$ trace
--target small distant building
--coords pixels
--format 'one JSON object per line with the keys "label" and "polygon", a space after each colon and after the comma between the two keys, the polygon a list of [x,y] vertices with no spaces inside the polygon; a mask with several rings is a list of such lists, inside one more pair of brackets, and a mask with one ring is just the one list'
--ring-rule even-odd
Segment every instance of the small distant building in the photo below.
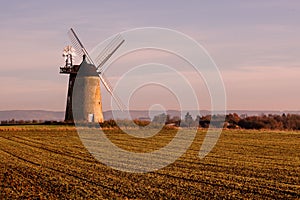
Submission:
{"label": "small distant building", "polygon": [[149,117],[139,117],[139,120],[142,121],[146,121],[151,122],[151,118]]}

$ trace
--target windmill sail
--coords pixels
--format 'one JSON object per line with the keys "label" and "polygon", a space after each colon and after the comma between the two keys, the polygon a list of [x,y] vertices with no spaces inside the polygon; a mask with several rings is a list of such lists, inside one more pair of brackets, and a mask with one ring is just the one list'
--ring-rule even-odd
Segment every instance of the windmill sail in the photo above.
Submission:
{"label": "windmill sail", "polygon": [[119,33],[106,47],[98,56],[96,59],[97,67],[98,72],[101,73],[102,73],[103,69],[103,66],[108,60],[117,50],[124,42],[125,41],[121,36]]}
{"label": "windmill sail", "polygon": [[112,89],[111,85],[108,80],[104,75],[103,73],[99,75],[100,78],[105,87],[110,94],[114,99],[116,103],[120,110],[123,110],[121,111],[125,110],[126,106],[125,106],[117,95],[113,93],[113,89]]}
{"label": "windmill sail", "polygon": [[70,29],[68,32],[68,35],[73,47],[74,48],[77,55],[82,58],[84,54],[82,50],[81,49],[80,45],[73,34],[73,31],[72,33]]}
{"label": "windmill sail", "polygon": [[84,55],[86,55],[87,61],[92,64],[95,65],[95,64],[89,55],[87,51],[81,42],[73,29],[72,28],[68,31],[68,35],[76,51],[77,55],[80,55],[82,57]]}

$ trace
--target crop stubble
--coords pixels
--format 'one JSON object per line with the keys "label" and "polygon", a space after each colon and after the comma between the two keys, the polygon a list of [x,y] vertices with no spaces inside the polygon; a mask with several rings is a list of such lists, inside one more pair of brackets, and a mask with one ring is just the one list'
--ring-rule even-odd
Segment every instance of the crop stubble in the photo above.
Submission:
{"label": "crop stubble", "polygon": [[[198,159],[198,153],[205,134],[205,130],[199,130],[193,143],[185,154],[174,163],[158,171],[144,174],[135,174],[114,170],[94,159],[82,145],[75,128],[59,126],[55,127],[31,126],[23,127],[0,127],[0,172],[1,178],[0,199],[25,198],[57,199],[66,198],[71,199],[88,198],[109,199],[113,198],[128,199],[142,198],[153,199],[167,199],[174,198],[178,199],[229,198],[273,198],[295,199],[300,198],[300,132],[278,131],[224,130],[217,144],[211,153],[203,159]],[[176,130],[163,130],[153,138],[140,139],[129,136],[118,129],[105,130],[108,137],[118,146],[124,149],[135,152],[148,152],[160,148],[168,143],[176,135]]]}

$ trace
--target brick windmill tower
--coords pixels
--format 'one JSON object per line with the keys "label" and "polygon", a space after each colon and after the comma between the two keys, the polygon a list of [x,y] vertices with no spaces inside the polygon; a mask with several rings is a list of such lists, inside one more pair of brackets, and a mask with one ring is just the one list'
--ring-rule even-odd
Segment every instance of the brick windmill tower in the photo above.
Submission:
{"label": "brick windmill tower", "polygon": [[[119,108],[123,110],[125,106],[121,102],[117,96],[113,93],[112,88],[102,72],[102,68],[108,60],[125,41],[120,35],[117,35],[109,44],[98,56],[94,62],[91,58],[76,34],[72,28],[71,28],[68,34],[74,47],[70,46],[64,47],[63,56],[65,59],[65,66],[60,68],[60,74],[69,74],[69,78],[65,118],[65,122],[74,122],[74,120],[86,122],[103,122],[104,120],[102,110],[102,102],[100,86],[100,81],[102,82],[106,89],[116,102]],[[73,60],[76,55],[82,57],[82,61],[80,65],[74,65]]]}

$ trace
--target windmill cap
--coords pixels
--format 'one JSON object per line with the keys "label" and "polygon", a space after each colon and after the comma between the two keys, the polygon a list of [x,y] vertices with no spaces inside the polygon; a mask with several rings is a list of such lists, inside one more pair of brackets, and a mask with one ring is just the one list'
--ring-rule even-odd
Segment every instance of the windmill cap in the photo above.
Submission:
{"label": "windmill cap", "polygon": [[79,66],[79,70],[77,75],[82,77],[83,76],[97,76],[97,77],[99,76],[96,68],[93,64],[89,64],[86,60],[86,56],[84,55],[83,54],[83,59],[82,63]]}

